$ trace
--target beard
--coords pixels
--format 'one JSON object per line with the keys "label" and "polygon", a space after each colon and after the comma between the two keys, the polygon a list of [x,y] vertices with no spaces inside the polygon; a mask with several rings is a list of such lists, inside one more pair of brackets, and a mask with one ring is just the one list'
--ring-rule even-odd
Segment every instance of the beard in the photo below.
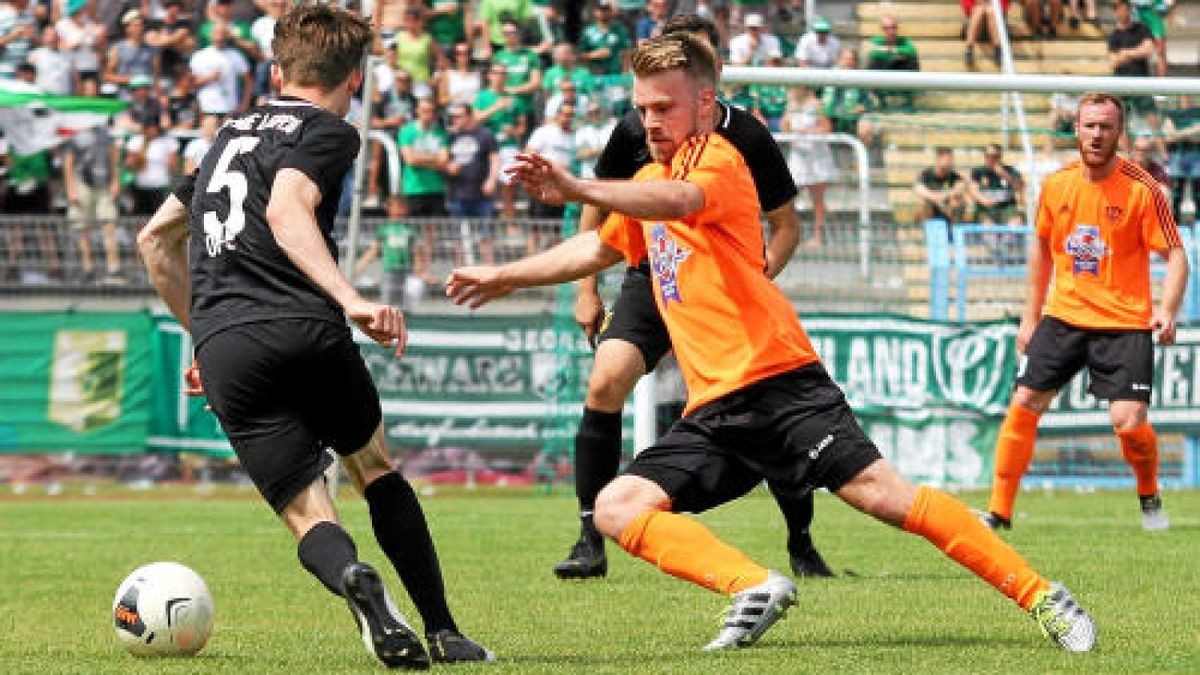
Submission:
{"label": "beard", "polygon": [[1099,148],[1094,149],[1088,144],[1077,138],[1076,143],[1080,158],[1083,163],[1090,168],[1099,168],[1105,166],[1112,160],[1116,153],[1117,143],[1117,139],[1113,139],[1109,144],[1101,143]]}

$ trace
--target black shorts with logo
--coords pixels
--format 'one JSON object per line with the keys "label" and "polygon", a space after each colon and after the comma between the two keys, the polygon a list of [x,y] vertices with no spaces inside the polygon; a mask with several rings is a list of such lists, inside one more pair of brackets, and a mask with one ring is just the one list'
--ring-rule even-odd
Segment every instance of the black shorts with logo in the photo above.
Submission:
{"label": "black shorts with logo", "polygon": [[701,407],[677,422],[657,443],[638,454],[624,472],[655,482],[671,497],[674,511],[700,512],[741,497],[766,478],[775,489],[800,497],[821,486],[834,492],[882,456],[872,441],[864,434],[838,386],[832,381],[821,363],[814,363],[752,384]]}
{"label": "black shorts with logo", "polygon": [[619,295],[601,330],[598,340],[619,339],[634,345],[641,352],[646,372],[650,372],[671,348],[670,337],[654,299],[654,288],[647,265],[628,268],[624,277]]}
{"label": "black shorts with logo", "polygon": [[1085,329],[1072,326],[1055,317],[1045,317],[1038,325],[1029,343],[1016,383],[1037,391],[1055,391],[1066,385],[1079,370],[1087,366],[1090,378],[1089,391],[1098,398],[1109,401],[1124,400],[1150,402],[1153,379],[1153,343],[1150,329]]}
{"label": "black shorts with logo", "polygon": [[321,476],[332,460],[326,448],[346,456],[364,447],[382,420],[379,396],[348,326],[312,319],[281,319],[236,325],[213,334],[201,343],[196,353],[206,397],[249,477],[278,514],[296,495]]}

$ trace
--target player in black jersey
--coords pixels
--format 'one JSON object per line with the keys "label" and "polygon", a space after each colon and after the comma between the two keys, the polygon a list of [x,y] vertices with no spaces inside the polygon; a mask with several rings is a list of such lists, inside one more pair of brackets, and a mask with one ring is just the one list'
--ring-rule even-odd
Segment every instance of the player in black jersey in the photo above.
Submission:
{"label": "player in black jersey", "polygon": [[[366,301],[339,272],[332,230],[343,181],[359,149],[359,133],[342,119],[362,78],[360,63],[373,38],[369,23],[354,14],[320,4],[295,8],[279,21],[275,31],[273,78],[281,83],[281,97],[226,121],[196,173],[181,183],[139,234],[138,243],[154,284],[174,315],[193,335],[203,390],[248,475],[297,540],[299,561],[330,591],[346,599],[369,650],[387,666],[423,669],[433,662],[493,660],[492,653],[461,634],[448,608],[440,567],[423,511],[409,483],[393,469],[387,454],[379,398],[345,318],[376,342],[401,353],[407,340],[404,319],[398,308]],[[391,602],[376,570],[358,560],[355,544],[341,526],[322,474],[332,461],[325,448],[335,450],[354,486],[367,500],[374,533],[423,618],[430,654]]]}
{"label": "player in black jersey", "polygon": [[[594,276],[581,280],[574,316],[592,342],[599,341],[575,445],[575,480],[581,515],[581,535],[566,558],[552,569],[557,577],[579,579],[606,575],[607,567],[603,538],[593,524],[592,514],[598,492],[617,475],[620,458],[622,404],[640,378],[653,369],[670,348],[669,335],[654,302],[648,263],[644,260],[639,266],[628,268],[617,300],[607,317]],[[768,276],[773,277],[786,265],[798,241],[798,224],[793,202],[798,192],[786,163],[770,132],[747,111],[721,102],[715,131],[733,143],[748,163],[770,231],[766,254]],[[771,487],[789,529],[787,546],[793,572],[799,576],[833,576],[815,548],[808,530],[813,516],[812,494],[798,498]],[[595,168],[597,178],[628,179],[651,160],[643,127],[636,111],[630,111],[616,126]],[[718,38],[714,24],[694,15],[679,15],[668,22],[663,32],[685,32],[717,44]],[[597,229],[608,215],[587,204],[581,214],[580,231]]]}

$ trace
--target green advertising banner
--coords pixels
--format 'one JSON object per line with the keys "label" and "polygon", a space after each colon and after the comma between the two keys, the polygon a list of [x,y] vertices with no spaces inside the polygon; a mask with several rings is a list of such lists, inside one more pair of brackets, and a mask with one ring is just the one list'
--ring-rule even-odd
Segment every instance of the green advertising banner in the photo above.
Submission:
{"label": "green advertising banner", "polygon": [[153,408],[145,444],[148,449],[156,451],[192,452],[231,457],[233,452],[213,413],[207,409],[205,398],[186,395],[183,374],[192,361],[192,343],[189,335],[173,318],[165,315],[157,315],[152,318],[154,374],[153,387],[155,394],[152,401]]}
{"label": "green advertising banner", "polygon": [[116,453],[144,451],[151,406],[154,361],[151,357],[150,315],[142,313],[60,312],[5,312],[0,327],[0,452],[72,451],[82,453]]}

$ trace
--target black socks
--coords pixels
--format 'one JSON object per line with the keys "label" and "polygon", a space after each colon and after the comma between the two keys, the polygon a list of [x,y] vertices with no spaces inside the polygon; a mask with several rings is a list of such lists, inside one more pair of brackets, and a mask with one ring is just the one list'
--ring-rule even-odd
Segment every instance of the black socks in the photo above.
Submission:
{"label": "black socks", "polygon": [[341,577],[345,567],[357,560],[356,547],[347,533],[336,523],[325,521],[317,524],[305,534],[298,543],[297,552],[302,565],[335,595],[342,596]]}
{"label": "black socks", "polygon": [[581,510],[590,525],[590,516],[599,492],[617,475],[621,457],[621,412],[603,412],[585,407],[575,441],[575,475],[576,491]]}

